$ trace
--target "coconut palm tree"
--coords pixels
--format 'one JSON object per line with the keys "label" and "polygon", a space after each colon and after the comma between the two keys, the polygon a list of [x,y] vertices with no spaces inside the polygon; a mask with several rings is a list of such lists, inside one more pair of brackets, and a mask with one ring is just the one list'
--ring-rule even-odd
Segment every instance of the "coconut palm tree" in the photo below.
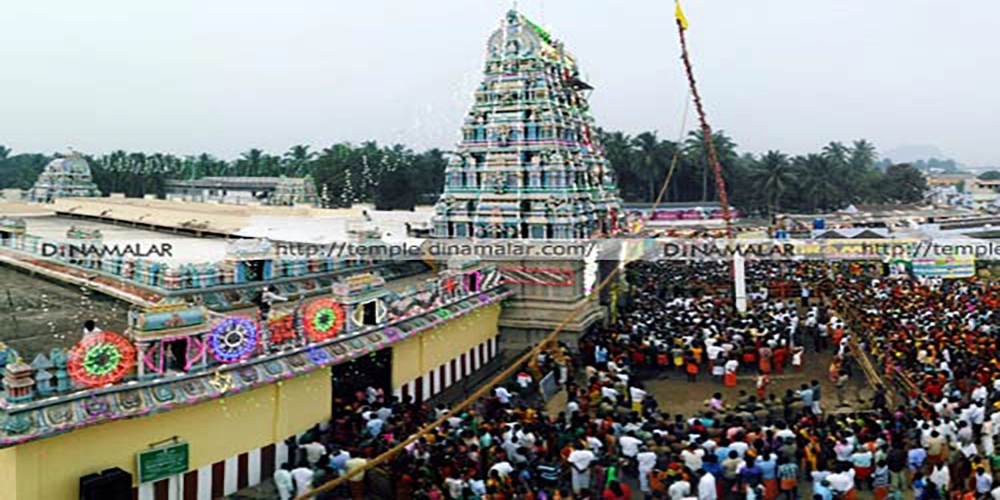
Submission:
{"label": "coconut palm tree", "polygon": [[830,160],[819,154],[810,154],[795,158],[794,162],[799,182],[798,190],[807,208],[810,212],[824,211],[839,208],[842,203],[841,194],[837,184],[837,171],[832,168]]}
{"label": "coconut palm tree", "polygon": [[633,139],[628,135],[618,131],[609,133],[599,130],[598,137],[605,156],[609,163],[618,187],[625,196],[644,196],[646,190],[641,177],[637,176],[633,164],[635,160],[635,152],[633,148]]}
{"label": "coconut palm tree", "polygon": [[265,176],[277,176],[281,174],[283,167],[282,168],[283,162],[280,156],[265,153],[261,159],[261,170],[258,175]]}
{"label": "coconut palm tree", "polygon": [[772,150],[768,152],[755,162],[751,175],[753,188],[765,199],[767,214],[780,211],[782,201],[793,187],[796,179],[795,170],[787,155],[779,151]]}
{"label": "coconut palm tree", "polygon": [[868,170],[874,167],[878,157],[876,148],[872,143],[864,139],[855,140],[850,151],[849,163],[853,170],[858,171]]}
{"label": "coconut palm tree", "polygon": [[841,165],[846,165],[848,162],[848,158],[851,153],[850,149],[842,143],[838,141],[832,141],[823,147],[822,154],[824,156],[836,164]]}
{"label": "coconut palm tree", "polygon": [[310,151],[310,146],[306,145],[294,145],[284,155],[285,174],[293,176],[303,176],[309,173],[312,161],[316,158],[317,153]]}
{"label": "coconut palm tree", "polygon": [[259,175],[263,165],[263,161],[265,153],[262,150],[254,148],[241,154],[241,158],[236,161],[237,175],[244,176],[255,176]]}
{"label": "coconut palm tree", "polygon": [[664,163],[661,153],[660,142],[655,132],[644,132],[635,137],[632,141],[636,159],[632,164],[633,170],[646,186],[646,201],[651,203],[655,201],[657,190],[657,180],[661,177],[664,167]]}
{"label": "coconut palm tree", "polygon": [[[708,201],[716,198],[717,194],[710,194],[709,187],[714,181],[714,173],[709,161],[709,155],[703,131],[699,129],[690,132],[684,144],[684,152],[689,162],[698,167],[702,174],[702,200]],[[736,150],[737,144],[730,139],[723,130],[712,132],[712,141],[722,172],[723,178],[732,180],[738,157]],[[716,192],[713,188],[712,193]]]}

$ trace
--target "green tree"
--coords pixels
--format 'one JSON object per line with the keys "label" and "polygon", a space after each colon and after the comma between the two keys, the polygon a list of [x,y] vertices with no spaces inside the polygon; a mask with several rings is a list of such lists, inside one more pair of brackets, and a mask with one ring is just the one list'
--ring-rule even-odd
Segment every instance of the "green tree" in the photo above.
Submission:
{"label": "green tree", "polygon": [[916,203],[922,201],[928,189],[926,178],[918,169],[909,164],[891,165],[887,170],[883,181],[880,186],[884,199],[891,202],[906,203]]}
{"label": "green tree", "polygon": [[643,178],[636,174],[636,170],[633,166],[635,154],[633,147],[633,141],[631,137],[619,131],[609,133],[599,129],[598,133],[599,143],[603,149],[604,155],[614,173],[616,183],[623,198],[631,200],[638,200],[647,198],[647,188],[643,184]]}
{"label": "green tree", "polygon": [[994,170],[990,170],[979,175],[978,178],[980,180],[989,181],[996,180],[1000,180],[1000,171]]}
{"label": "green tree", "polygon": [[832,141],[823,147],[822,155],[835,164],[840,165],[847,165],[849,157],[851,154],[851,150],[842,143],[838,141]]}
{"label": "green tree", "polygon": [[260,175],[263,168],[265,154],[263,150],[253,148],[241,154],[241,157],[235,163],[235,175],[240,176],[247,176],[251,177]]}
{"label": "green tree", "polygon": [[[357,177],[350,172],[354,169],[354,160],[357,155],[354,147],[348,143],[339,143],[323,149],[318,155],[313,164],[313,177],[319,191],[326,193],[328,199],[323,202],[327,206],[334,207],[347,205],[355,198],[352,178]],[[346,193],[349,184],[351,192]]]}
{"label": "green tree", "polygon": [[379,179],[374,200],[376,209],[383,210],[413,210],[417,201],[417,191],[412,189],[413,173],[412,165],[402,164],[388,171]]}
{"label": "green tree", "polygon": [[836,172],[833,168],[829,159],[820,154],[811,154],[797,157],[793,160],[795,167],[798,183],[796,191],[799,197],[799,206],[809,212],[827,211],[840,208],[844,205],[842,194],[838,188],[836,181]]}
{"label": "green tree", "polygon": [[848,163],[854,171],[859,172],[873,168],[878,158],[877,151],[874,145],[865,139],[861,139],[853,142],[849,157]]}
{"label": "green tree", "polygon": [[11,148],[0,146],[0,188],[30,189],[40,173],[51,158],[46,155],[30,153],[14,154]]}
{"label": "green tree", "polygon": [[297,177],[305,176],[311,172],[311,163],[316,158],[317,154],[311,151],[309,145],[294,145],[284,155],[285,174],[290,176]]}
{"label": "green tree", "polygon": [[412,158],[411,182],[418,196],[418,203],[433,203],[442,191],[444,184],[444,174],[447,163],[443,152],[437,149],[432,149],[418,154]]}
{"label": "green tree", "polygon": [[780,211],[782,207],[782,203],[789,191],[794,188],[796,177],[794,168],[787,155],[778,151],[771,150],[764,155],[755,163],[752,173],[753,189],[764,197],[765,203],[765,208],[768,214]]}
{"label": "green tree", "polygon": [[[691,131],[684,145],[684,153],[690,164],[694,165],[701,174],[701,200],[708,201],[717,199],[717,190],[709,187],[715,185],[714,173],[710,163],[706,141],[702,129]],[[722,130],[712,132],[712,142],[725,180],[729,180],[727,187],[728,194],[732,192],[731,184],[735,181],[738,156],[736,152],[737,144],[722,131]]]}
{"label": "green tree", "polygon": [[646,187],[645,201],[651,203],[655,201],[658,190],[657,180],[661,178],[669,165],[665,163],[662,153],[661,144],[655,132],[643,132],[632,139],[635,159],[632,163],[633,171],[643,182]]}

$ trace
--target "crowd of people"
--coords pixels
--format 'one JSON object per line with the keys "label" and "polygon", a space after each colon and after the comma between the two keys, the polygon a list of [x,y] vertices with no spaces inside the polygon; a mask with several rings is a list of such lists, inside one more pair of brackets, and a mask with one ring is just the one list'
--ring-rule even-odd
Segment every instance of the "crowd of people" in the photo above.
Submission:
{"label": "crowd of people", "polygon": [[[1000,425],[997,340],[1000,330],[998,289],[972,281],[944,283],[837,274],[817,264],[769,264],[750,267],[750,283],[787,274],[797,286],[798,297],[756,297],[748,314],[737,314],[731,299],[708,287],[725,266],[640,263],[628,270],[633,289],[616,322],[581,339],[577,351],[561,344],[541,353],[519,376],[461,413],[386,397],[375,389],[337,400],[333,421],[309,432],[292,447],[292,463],[274,474],[282,499],[359,468],[438,418],[446,421],[383,464],[350,478],[348,487],[325,493],[320,498],[354,498],[522,500],[668,498],[672,500],[798,500],[854,500],[860,491],[877,499],[1000,498],[1000,481],[994,488],[994,471],[1000,475],[1000,454],[994,444]],[[839,408],[829,389],[841,389],[851,361],[846,349],[852,333],[885,369],[886,381],[909,380],[916,392],[892,408],[887,400],[894,387],[879,387],[863,407]],[[697,381],[713,377],[720,389],[706,394],[704,410],[684,416],[670,410],[672,400],[657,401],[646,387],[651,378],[665,376]],[[799,369],[809,356],[834,358],[829,379],[805,380],[798,389],[778,394],[768,389],[769,376]],[[566,393],[566,407],[550,412],[536,390],[540,377],[553,371]],[[729,390],[741,377],[753,377],[755,390]],[[859,311],[841,320],[839,311]]]}

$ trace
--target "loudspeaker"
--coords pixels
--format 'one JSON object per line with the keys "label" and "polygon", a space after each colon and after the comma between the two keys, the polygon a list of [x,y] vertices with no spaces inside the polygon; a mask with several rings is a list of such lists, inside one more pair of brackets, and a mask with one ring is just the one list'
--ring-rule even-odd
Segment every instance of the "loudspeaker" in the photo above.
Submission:
{"label": "loudspeaker", "polygon": [[132,500],[132,478],[131,474],[119,468],[111,468],[104,471],[100,474],[94,473],[80,478],[80,500]]}
{"label": "loudspeaker", "polygon": [[106,480],[105,498],[109,500],[132,500],[132,475],[120,468],[112,468],[102,471],[102,477]]}
{"label": "loudspeaker", "polygon": [[96,500],[100,498],[101,486],[103,479],[100,474],[96,473],[92,474],[89,474],[80,478],[79,487],[80,492],[79,496],[80,500]]}

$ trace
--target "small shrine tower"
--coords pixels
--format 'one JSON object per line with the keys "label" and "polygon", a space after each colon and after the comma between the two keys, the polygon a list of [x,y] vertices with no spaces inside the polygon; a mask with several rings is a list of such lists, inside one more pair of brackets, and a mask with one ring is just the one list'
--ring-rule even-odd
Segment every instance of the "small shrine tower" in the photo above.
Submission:
{"label": "small shrine tower", "polygon": [[30,200],[37,202],[50,202],[57,198],[74,197],[97,197],[101,195],[92,178],[90,167],[86,160],[76,152],[72,152],[65,157],[54,159],[46,165],[28,194]]}

